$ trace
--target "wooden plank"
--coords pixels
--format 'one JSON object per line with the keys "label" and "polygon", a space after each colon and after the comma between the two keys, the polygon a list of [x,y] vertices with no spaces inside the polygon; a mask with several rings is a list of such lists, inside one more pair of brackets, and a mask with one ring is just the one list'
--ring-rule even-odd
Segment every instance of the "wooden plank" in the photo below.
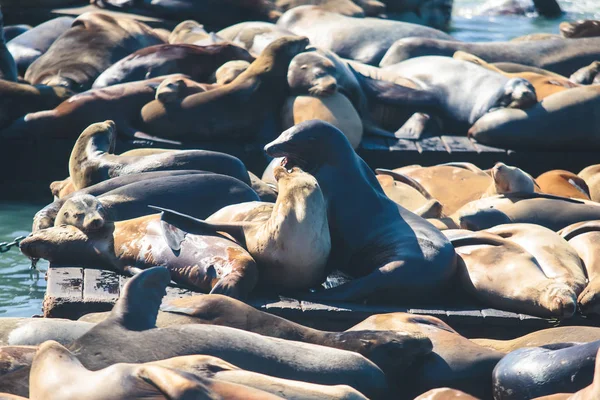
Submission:
{"label": "wooden plank", "polygon": [[83,301],[83,268],[76,268],[66,267],[64,268],[49,268],[47,272],[47,287],[43,302],[43,312],[45,317],[60,317],[69,314],[73,305]]}
{"label": "wooden plank", "polygon": [[474,147],[471,141],[468,137],[454,136],[441,136],[441,139],[446,145],[450,150],[451,153],[463,153],[467,152],[472,153],[477,153],[477,151]]}
{"label": "wooden plank", "polygon": [[390,151],[414,152],[418,152],[415,142],[407,139],[400,139],[396,140],[392,140],[392,142],[390,146],[389,147]]}
{"label": "wooden plank", "polygon": [[415,143],[420,153],[427,152],[448,152],[448,150],[442,141],[440,137],[428,137],[430,138],[421,139]]}
{"label": "wooden plank", "polygon": [[119,297],[120,290],[119,285],[119,278],[117,274],[111,271],[95,269],[89,269],[85,268],[83,272],[84,279],[83,288],[83,302],[99,302],[114,303]]}
{"label": "wooden plank", "polygon": [[506,153],[509,151],[508,150],[484,145],[475,141],[474,139],[469,139],[476,150],[477,152],[482,153],[487,153],[485,152],[494,153]]}

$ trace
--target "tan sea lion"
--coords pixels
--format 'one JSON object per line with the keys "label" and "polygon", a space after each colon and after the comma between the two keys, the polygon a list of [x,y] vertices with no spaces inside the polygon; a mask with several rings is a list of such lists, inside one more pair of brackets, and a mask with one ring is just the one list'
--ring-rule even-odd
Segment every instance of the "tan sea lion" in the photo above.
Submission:
{"label": "tan sea lion", "polygon": [[250,64],[249,62],[241,60],[236,60],[234,61],[230,61],[224,64],[216,70],[215,75],[215,79],[216,83],[222,85],[230,83],[238,77],[238,76],[249,68]]}
{"label": "tan sea lion", "polygon": [[289,63],[294,56],[305,49],[309,39],[296,37],[283,37],[270,44],[250,67],[229,84],[204,93],[200,93],[187,97],[180,104],[167,107],[158,102],[151,102],[142,108],[143,127],[150,133],[154,133],[160,136],[193,137],[207,139],[222,139],[232,135],[238,137],[251,137],[255,135],[264,121],[282,104],[287,94],[286,76]]}
{"label": "tan sea lion", "polygon": [[[424,218],[439,218],[443,215],[442,211],[443,207],[438,201],[432,198],[420,184],[406,176],[397,174],[392,171],[377,169],[377,179],[387,196],[395,202],[420,216]],[[396,176],[400,180],[395,180]]]}
{"label": "tan sea lion", "polygon": [[[365,16],[364,10],[354,2],[350,0],[277,0],[276,5],[284,12],[296,7],[304,5],[312,5],[317,6],[321,9],[351,17],[359,17],[361,18]],[[385,8],[384,4],[383,8]]]}
{"label": "tan sea lion", "polygon": [[414,400],[477,400],[477,398],[470,395],[461,391],[449,388],[436,388],[438,389],[433,389],[422,394],[415,398]]}
{"label": "tan sea lion", "polygon": [[93,82],[102,72],[113,64],[132,53],[142,48],[163,43],[162,39],[148,26],[131,18],[123,17],[117,17],[100,12],[89,12],[81,15],[74,20],[72,26],[53,43],[47,51],[30,65],[25,74],[25,79],[33,84],[42,84],[64,86],[77,92],[82,92],[91,88]]}
{"label": "tan sea lion", "polygon": [[73,353],[55,341],[47,341],[39,347],[31,366],[30,387],[30,400],[76,400],[84,398],[94,400],[149,398],[180,400],[195,398],[217,399],[224,395],[229,399],[275,400],[282,398],[259,390],[240,385],[208,379],[177,370],[156,365],[116,364],[97,371],[91,371],[85,368]]}
{"label": "tan sea lion", "polygon": [[483,198],[497,195],[515,193],[534,193],[537,184],[531,175],[516,167],[507,166],[506,164],[499,162],[491,169],[490,174],[493,180],[493,182],[481,197]]}
{"label": "tan sea lion", "polygon": [[470,339],[473,342],[481,346],[496,350],[504,353],[508,353],[523,347],[537,347],[561,343],[586,343],[600,340],[600,328],[596,327],[582,326],[565,326],[559,327],[544,329],[513,339],[507,340],[497,340],[484,338]]}
{"label": "tan sea lion", "polygon": [[111,120],[100,123],[92,124],[83,131],[74,145],[69,161],[69,173],[76,190],[82,189],[108,179],[123,175],[164,170],[200,170],[232,176],[248,184],[250,183],[248,173],[243,163],[235,157],[222,153],[200,150],[175,150],[153,149],[155,153],[137,156],[133,155],[113,155],[115,149],[117,130],[115,123]]}
{"label": "tan sea lion", "polygon": [[579,85],[564,77],[560,78],[556,77],[550,77],[532,72],[520,72],[514,73],[506,72],[495,66],[486,62],[482,59],[471,54],[460,51],[457,51],[453,56],[453,58],[474,63],[488,69],[502,74],[510,78],[516,77],[525,79],[531,83],[535,89],[538,102],[551,95],[568,89],[570,88],[579,87]]}
{"label": "tan sea lion", "polygon": [[465,289],[485,304],[495,308],[544,317],[570,317],[576,312],[577,296],[571,287],[546,275],[536,259],[519,245],[489,232],[473,232],[461,230],[446,230],[442,232],[451,240],[459,256],[458,269],[458,276]]}
{"label": "tan sea lion", "polygon": [[195,44],[199,42],[203,41],[210,37],[210,34],[204,29],[204,25],[200,24],[193,20],[185,20],[178,24],[172,31],[168,39],[168,43],[173,44]]}
{"label": "tan sea lion", "polygon": [[331,248],[331,241],[327,220],[327,208],[320,188],[315,178],[296,167],[289,172],[280,166],[275,168],[274,173],[278,183],[278,196],[275,204],[270,203],[262,204],[259,212],[248,219],[233,221],[220,217],[221,211],[228,213],[227,209],[220,211],[208,218],[206,222],[174,212],[163,210],[162,220],[188,232],[201,232],[210,229],[230,234],[249,251],[261,270],[261,284],[276,285],[282,289],[306,289],[317,285],[323,281],[326,273],[325,269]]}
{"label": "tan sea lion", "polygon": [[273,23],[256,21],[245,21],[227,27],[217,32],[217,36],[243,47],[256,56],[260,55],[273,41],[286,36],[295,36],[292,32],[281,28]]}
{"label": "tan sea lion", "polygon": [[241,246],[216,234],[200,235],[181,233],[178,251],[174,252],[167,243],[159,215],[150,215],[129,220],[116,222],[105,221],[103,227],[94,231],[84,232],[72,225],[63,225],[37,231],[21,243],[21,252],[31,258],[46,259],[58,265],[92,265],[121,272],[127,272],[159,265],[168,265],[171,276],[174,281],[204,292],[222,293],[237,297],[245,297],[253,288],[257,281],[256,265],[253,259]]}
{"label": "tan sea lion", "polygon": [[572,81],[578,84],[585,85],[589,85],[596,84],[600,83],[600,61],[594,61],[589,65],[581,68],[573,73],[569,78]]}
{"label": "tan sea lion", "polygon": [[583,291],[587,282],[586,275],[578,253],[570,246],[568,242],[555,232],[547,228],[533,224],[507,224],[496,226],[485,231],[492,233],[519,245],[534,257],[544,274],[549,278],[567,285],[578,295]]}
{"label": "tan sea lion", "polygon": [[65,319],[57,318],[8,318],[0,318],[0,346],[36,346],[47,340],[54,340],[62,344],[67,344],[71,342],[82,335],[93,326],[93,324],[84,322],[81,323]]}
{"label": "tan sea lion", "polygon": [[584,179],[569,171],[563,170],[552,170],[544,173],[537,177],[536,181],[540,187],[541,192],[564,197],[577,198],[586,200],[590,200],[590,191],[587,184]]}
{"label": "tan sea lion", "polygon": [[587,167],[578,173],[578,176],[584,180],[588,187],[591,200],[598,202],[600,202],[600,164],[596,164]]}
{"label": "tan sea lion", "polygon": [[323,120],[332,124],[342,131],[348,139],[354,149],[358,148],[363,136],[363,125],[359,115],[352,104],[343,94],[338,92],[326,97],[302,96],[288,97],[282,109],[282,129],[287,129],[301,122],[316,119]]}
{"label": "tan sea lion", "polygon": [[560,31],[563,36],[567,38],[576,38],[591,37],[600,36],[600,21],[596,20],[580,20],[575,22],[571,22],[563,21],[559,26]]}
{"label": "tan sea lion", "polygon": [[586,287],[580,295],[578,299],[580,309],[583,314],[600,314],[600,253],[598,247],[598,241],[600,238],[600,221],[588,221],[574,224],[564,228],[559,233],[562,237],[566,239],[570,245],[577,253],[583,262],[589,282]]}
{"label": "tan sea lion", "polygon": [[366,330],[402,332],[412,334],[422,334],[432,340],[433,348],[431,354],[424,355],[405,372],[399,382],[405,399],[431,389],[446,386],[462,390],[483,399],[491,398],[491,372],[498,361],[503,357],[502,353],[476,345],[458,333],[440,319],[430,316],[396,312],[394,313],[373,315],[362,322],[350,328],[347,332]]}
{"label": "tan sea lion", "polygon": [[190,79],[179,77],[165,78],[156,89],[155,100],[156,100],[164,104],[168,104],[180,102],[181,100],[190,95],[207,91],[212,89],[216,86],[209,84],[198,83]]}

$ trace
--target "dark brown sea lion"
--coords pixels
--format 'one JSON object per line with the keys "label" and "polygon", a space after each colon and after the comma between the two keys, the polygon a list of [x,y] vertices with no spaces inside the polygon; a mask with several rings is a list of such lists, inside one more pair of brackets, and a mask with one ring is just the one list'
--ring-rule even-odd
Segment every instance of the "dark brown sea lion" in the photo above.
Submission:
{"label": "dark brown sea lion", "polygon": [[[328,206],[328,218],[332,241],[332,250],[329,262],[330,268],[338,269],[355,278],[337,287],[312,294],[308,297],[317,299],[355,301],[368,299],[381,301],[386,298],[423,298],[424,291],[437,290],[444,287],[455,271],[455,254],[449,242],[433,225],[393,202],[386,196],[371,170],[354,151],[346,138],[338,129],[323,121],[314,120],[301,123],[285,131],[275,140],[264,147],[267,154],[274,157],[285,157],[283,164],[287,169],[297,165],[315,176],[321,187]],[[365,212],[356,213],[357,209]]]}
{"label": "dark brown sea lion", "polygon": [[576,38],[593,37],[600,36],[600,21],[596,20],[580,20],[575,22],[569,22],[565,21],[560,24],[559,28],[561,33],[563,37],[570,38]]}
{"label": "dark brown sea lion", "polygon": [[477,10],[476,15],[519,15],[526,16],[528,13],[537,12],[540,16],[548,18],[556,18],[563,14],[560,6],[556,0],[533,0],[532,4],[530,3],[522,3],[517,0],[505,0],[501,1],[489,1],[484,4]]}
{"label": "dark brown sea lion", "polygon": [[179,104],[173,104],[168,107],[161,103],[155,101],[144,106],[141,113],[143,120],[142,128],[161,137],[167,137],[213,139],[224,139],[228,137],[253,137],[260,129],[261,125],[281,107],[288,92],[286,77],[288,66],[293,57],[304,50],[309,41],[305,38],[293,37],[283,37],[270,44],[251,66],[231,83],[207,92],[188,96]]}
{"label": "dark brown sea lion", "polygon": [[372,18],[353,18],[327,11],[315,6],[301,6],[288,11],[277,21],[277,26],[288,30],[296,34],[308,37],[314,46],[335,52],[338,56],[373,65],[378,65],[386,51],[396,40],[411,36],[449,40],[454,40],[451,36],[441,31],[427,27],[410,23]]}
{"label": "dark brown sea lion", "polygon": [[25,79],[33,84],[43,84],[65,86],[75,91],[80,92],[90,89],[95,79],[106,69],[117,61],[142,48],[163,43],[162,39],[145,24],[126,17],[115,17],[99,12],[90,12],[77,17],[70,28],[55,41],[46,52],[30,65],[25,75]]}
{"label": "dark brown sea lion", "polygon": [[576,198],[590,200],[590,191],[584,179],[569,171],[561,170],[552,170],[544,173],[537,177],[536,181],[540,187],[541,191],[545,193],[565,197]]}
{"label": "dark brown sea lion", "polygon": [[273,400],[282,398],[265,392],[240,385],[203,378],[184,372],[156,365],[116,364],[94,372],[85,368],[73,353],[55,341],[48,341],[40,346],[32,363],[30,381],[30,399],[35,400],[77,400],[83,398],[94,400],[150,398],[175,400],[196,399],[218,399],[225,395],[227,399],[236,400],[250,399],[255,400]]}
{"label": "dark brown sea lion", "polygon": [[597,165],[592,165],[585,168],[578,173],[578,177],[584,179],[589,189],[590,196],[592,201],[600,202],[600,164],[595,164]]}
{"label": "dark brown sea lion", "polygon": [[245,49],[229,43],[221,43],[207,46],[200,46],[184,44],[163,44],[144,48],[135,52],[113,64],[101,73],[92,85],[93,88],[101,88],[117,84],[148,79],[160,76],[178,73],[187,75],[193,80],[199,82],[207,82],[212,74],[224,63],[233,60],[242,60],[251,62],[255,60]]}
{"label": "dark brown sea lion", "polygon": [[4,21],[2,12],[0,9],[0,79],[14,82],[17,81],[17,67],[14,59],[10,52],[7,48],[6,44],[6,40],[4,34]]}
{"label": "dark brown sea lion", "polygon": [[[144,105],[154,100],[157,88],[164,80],[174,76],[166,76],[143,81],[127,83],[101,89],[94,89],[76,95],[61,103],[52,110],[31,113],[17,120],[8,128],[2,131],[2,135],[25,138],[30,137],[58,137],[75,139],[91,124],[109,119],[113,120],[116,124],[120,134],[125,136],[147,138],[149,137],[136,129],[133,124],[138,120],[140,111]],[[184,75],[174,75],[180,77]]]}
{"label": "dark brown sea lion", "polygon": [[379,368],[359,354],[317,345],[266,337],[232,328],[212,325],[184,325],[167,328],[155,328],[156,316],[170,278],[167,268],[157,267],[142,272],[131,279],[121,292],[121,297],[113,309],[111,316],[70,345],[69,349],[76,355],[84,366],[91,370],[97,370],[118,362],[141,363],[162,360],[171,357],[200,354],[218,357],[243,369],[282,378],[330,385],[347,384],[362,392],[365,396],[375,399],[382,398],[390,393],[385,376]]}
{"label": "dark brown sea lion", "polygon": [[152,154],[147,154],[138,156],[130,155],[119,155],[111,154],[114,150],[116,139],[116,127],[113,121],[105,121],[105,122],[93,124],[84,130],[73,147],[69,162],[69,173],[76,190],[90,186],[105,180],[119,176],[146,172],[166,170],[199,170],[231,176],[240,180],[246,184],[250,184],[248,173],[243,163],[237,158],[224,153],[201,150],[179,150],[151,149]]}
{"label": "dark brown sea lion", "polygon": [[122,176],[105,181],[69,195],[46,206],[35,215],[32,229],[34,232],[54,225],[55,219],[66,202],[81,195],[98,196],[94,202],[71,202],[70,208],[78,218],[83,218],[89,210],[96,210],[96,206],[89,206],[99,202],[112,221],[129,219],[153,213],[148,205],[176,208],[189,215],[204,218],[228,205],[246,201],[256,201],[260,199],[250,187],[239,180],[228,176],[196,171],[156,171]]}
{"label": "dark brown sea lion", "polygon": [[48,50],[54,41],[67,30],[70,28],[75,18],[69,17],[58,17],[45,22],[36,26],[29,31],[15,38],[7,43],[7,47],[14,58],[20,75],[24,76],[29,66],[37,59]]}
{"label": "dark brown sea lion", "polygon": [[255,263],[251,256],[240,246],[231,241],[213,233],[202,235],[183,235],[178,250],[174,252],[168,245],[164,237],[159,215],[150,215],[144,217],[116,222],[105,222],[101,228],[93,231],[84,232],[72,225],[62,225],[38,231],[22,242],[21,250],[26,256],[36,259],[42,258],[58,265],[90,265],[121,272],[134,272],[138,269],[145,269],[160,265],[168,265],[171,278],[176,282],[203,292],[220,293],[240,298],[245,297],[255,286],[258,276]]}
{"label": "dark brown sea lion", "polygon": [[256,203],[261,209],[252,218],[236,219],[223,218],[222,214],[228,214],[227,207],[212,215],[205,222],[170,210],[159,209],[163,212],[162,221],[176,226],[186,232],[195,233],[211,230],[227,233],[243,245],[257,262],[261,272],[261,282],[270,287],[275,285],[279,290],[306,289],[319,285],[326,278],[326,266],[331,249],[331,241],[327,219],[327,208],[320,187],[314,177],[295,167],[289,172],[280,166],[275,168],[274,174],[278,184],[278,194],[276,203]]}
{"label": "dark brown sea lion", "polygon": [[413,335],[423,334],[433,342],[433,351],[429,354],[422,356],[405,372],[399,383],[406,398],[410,398],[430,389],[446,386],[465,391],[477,397],[486,398],[491,398],[491,372],[498,361],[503,357],[502,353],[492,350],[491,351],[473,343],[459,334],[442,321],[435,317],[398,312],[394,313],[373,315],[345,332],[366,330],[379,331],[390,331]]}

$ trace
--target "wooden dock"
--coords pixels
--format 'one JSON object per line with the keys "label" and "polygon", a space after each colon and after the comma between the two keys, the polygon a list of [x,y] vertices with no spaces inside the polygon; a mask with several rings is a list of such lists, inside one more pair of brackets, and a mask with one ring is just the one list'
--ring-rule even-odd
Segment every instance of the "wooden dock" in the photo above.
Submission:
{"label": "wooden dock", "polygon": [[[419,315],[430,315],[440,318],[466,337],[484,337],[502,339],[514,338],[535,331],[557,326],[573,325],[600,326],[600,321],[588,319],[578,315],[570,319],[560,321],[469,305],[458,308],[439,307],[395,306],[369,306],[360,304],[340,303],[319,304],[280,296],[249,299],[248,303],[256,308],[317,329],[335,331],[345,330],[372,315],[395,312],[403,312]],[[43,306],[44,316],[76,319],[87,313],[109,311],[119,297],[120,291],[129,278],[109,271],[76,267],[66,267],[50,266],[47,276],[48,284]],[[166,298],[177,298],[202,294],[179,288],[168,287]]]}

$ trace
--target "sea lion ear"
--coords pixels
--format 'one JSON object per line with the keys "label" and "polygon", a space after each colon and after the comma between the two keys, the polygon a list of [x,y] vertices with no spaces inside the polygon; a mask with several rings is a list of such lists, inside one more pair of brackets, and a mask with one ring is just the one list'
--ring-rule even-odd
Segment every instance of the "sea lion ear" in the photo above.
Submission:
{"label": "sea lion ear", "polygon": [[125,284],[121,292],[121,296],[115,305],[108,319],[101,323],[115,324],[116,322],[126,329],[136,331],[140,331],[155,328],[156,320],[161,302],[166,293],[166,288],[170,282],[170,274],[167,268],[163,267],[155,267],[145,270],[136,275]]}

